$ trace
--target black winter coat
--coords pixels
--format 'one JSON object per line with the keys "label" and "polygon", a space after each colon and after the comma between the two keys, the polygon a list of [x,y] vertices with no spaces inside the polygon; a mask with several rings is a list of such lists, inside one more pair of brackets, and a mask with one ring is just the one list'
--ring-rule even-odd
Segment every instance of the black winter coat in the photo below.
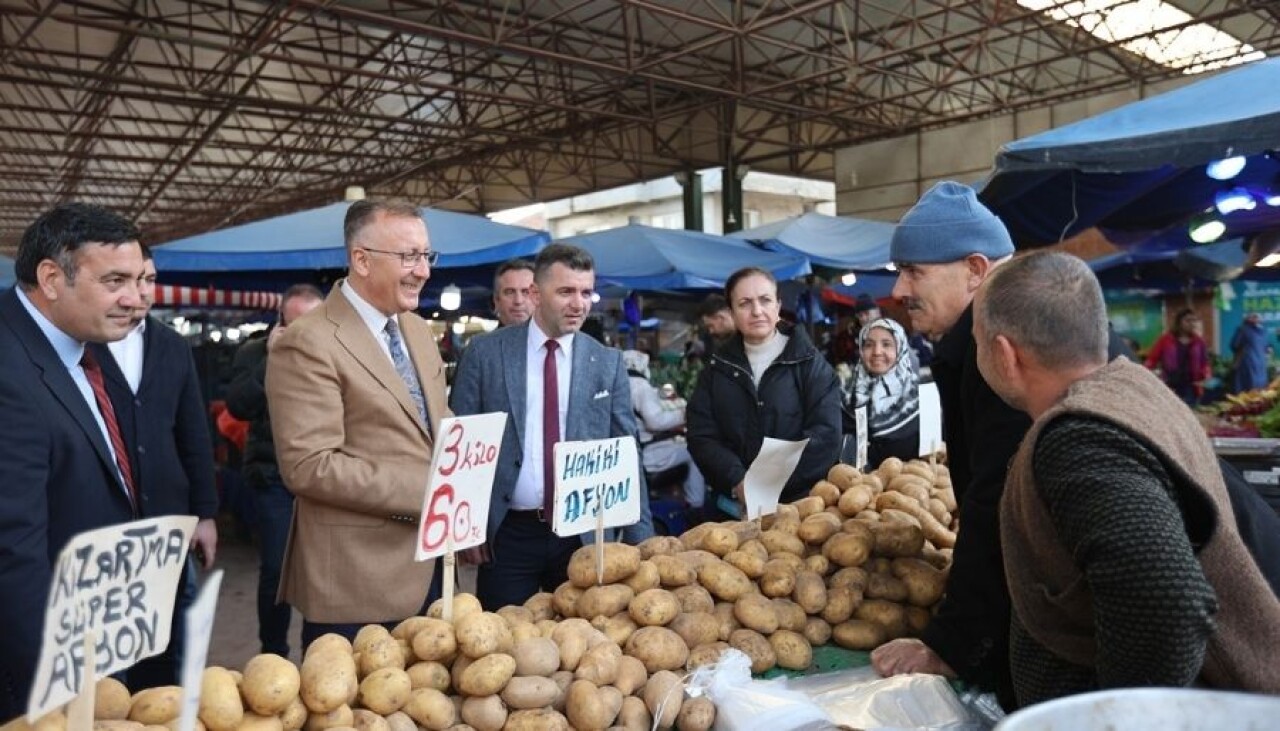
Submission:
{"label": "black winter coat", "polygon": [[766,370],[756,389],[741,336],[736,335],[714,354],[702,372],[687,409],[688,448],[713,491],[727,495],[743,478],[766,436],[786,440],[811,439],[780,499],[784,502],[804,496],[838,459],[841,435],[841,394],[835,373],[801,329],[779,323],[778,330],[790,338],[781,355]]}
{"label": "black winter coat", "polygon": [[277,464],[264,384],[267,359],[267,337],[247,341],[239,347],[234,358],[232,368],[232,379],[226,391],[225,400],[228,411],[236,418],[250,422],[248,437],[243,459],[243,471],[246,481],[252,486],[260,489],[281,481]]}
{"label": "black winter coat", "polygon": [[959,506],[960,525],[944,599],[921,639],[966,682],[997,693],[1002,702],[1014,707],[1009,655],[1010,600],[1003,570],[998,515],[1009,463],[1032,423],[1027,415],[1008,406],[988,385],[977,368],[971,304],[950,331],[935,344],[932,372],[940,393],[944,439],[951,479]]}

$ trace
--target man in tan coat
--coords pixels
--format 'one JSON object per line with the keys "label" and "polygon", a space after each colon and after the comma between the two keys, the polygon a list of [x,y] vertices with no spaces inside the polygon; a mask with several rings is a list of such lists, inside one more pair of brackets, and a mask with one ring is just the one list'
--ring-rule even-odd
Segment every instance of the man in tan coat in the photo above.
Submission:
{"label": "man in tan coat", "polygon": [[303,646],[328,631],[352,638],[363,624],[396,622],[423,610],[435,563],[413,561],[417,522],[427,484],[433,436],[441,418],[448,415],[443,364],[427,323],[413,313],[435,257],[417,207],[401,204],[358,201],[348,209],[344,226],[349,275],[335,286],[323,304],[290,326],[273,346],[265,381],[281,477],[297,498],[282,573],[280,598],[297,607],[304,617]]}

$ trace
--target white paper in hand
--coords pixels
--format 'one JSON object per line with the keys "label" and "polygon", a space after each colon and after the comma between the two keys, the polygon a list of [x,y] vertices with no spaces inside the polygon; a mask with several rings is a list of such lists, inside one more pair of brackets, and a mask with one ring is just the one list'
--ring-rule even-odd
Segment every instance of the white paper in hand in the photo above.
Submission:
{"label": "white paper in hand", "polygon": [[919,456],[926,456],[943,443],[942,426],[942,415],[939,391],[935,383],[922,383],[919,389]]}
{"label": "white paper in hand", "polygon": [[781,492],[792,475],[809,440],[789,441],[765,437],[759,453],[749,468],[744,480],[744,495],[747,512],[743,519],[752,519],[775,512]]}

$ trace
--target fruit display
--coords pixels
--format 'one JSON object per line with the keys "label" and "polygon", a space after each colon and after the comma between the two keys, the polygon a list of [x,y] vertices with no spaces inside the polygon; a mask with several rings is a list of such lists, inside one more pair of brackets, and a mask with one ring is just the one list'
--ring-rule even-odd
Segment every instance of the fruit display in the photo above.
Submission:
{"label": "fruit display", "polygon": [[[197,728],[212,731],[353,729],[357,731],[623,729],[673,728],[682,731],[707,731],[714,723],[717,709],[705,696],[686,697],[686,674],[735,647],[750,658],[753,673],[778,667],[802,671],[812,664],[814,647],[829,643],[865,651],[892,639],[921,633],[943,594],[957,527],[955,498],[945,465],[888,459],[872,474],[838,464],[804,497],[759,520],[701,524],[679,536],[654,537],[634,546],[614,542],[603,546],[603,565],[597,566],[597,546],[584,546],[570,558],[567,580],[553,592],[536,594],[523,604],[486,613],[472,594],[455,595],[451,621],[444,620],[441,601],[392,628],[368,624],[352,641],[325,634],[308,647],[300,667],[276,655],[257,655],[241,671],[211,666],[204,671]],[[117,681],[99,680],[96,729],[127,731],[176,726],[182,688],[147,689],[131,697]],[[54,715],[43,728],[62,729]]]}
{"label": "fruit display", "polygon": [[1222,400],[1204,407],[1203,411],[1213,418],[1206,425],[1206,430],[1211,437],[1236,437],[1241,438],[1280,437],[1280,410],[1277,403],[1280,398],[1280,377],[1265,387],[1228,395]]}

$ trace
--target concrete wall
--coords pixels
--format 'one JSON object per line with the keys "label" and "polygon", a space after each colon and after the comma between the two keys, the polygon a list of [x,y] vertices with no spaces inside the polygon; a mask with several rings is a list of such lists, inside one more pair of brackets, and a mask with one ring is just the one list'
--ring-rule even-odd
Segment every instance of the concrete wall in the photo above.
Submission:
{"label": "concrete wall", "polygon": [[836,213],[895,222],[934,182],[945,179],[974,184],[990,173],[997,152],[1005,143],[1083,119],[1113,108],[1172,89],[1203,77],[1198,76],[1132,88],[945,128],[865,144],[835,151]]}
{"label": "concrete wall", "polygon": [[[644,183],[598,192],[547,203],[543,212],[546,227],[555,239],[624,226],[631,222],[666,228],[683,228],[682,188],[670,176]],[[752,172],[744,180],[744,228],[754,227],[813,210],[834,215],[833,188],[830,183]],[[721,219],[723,203],[720,170],[702,172],[704,230],[711,233],[722,233]]]}

